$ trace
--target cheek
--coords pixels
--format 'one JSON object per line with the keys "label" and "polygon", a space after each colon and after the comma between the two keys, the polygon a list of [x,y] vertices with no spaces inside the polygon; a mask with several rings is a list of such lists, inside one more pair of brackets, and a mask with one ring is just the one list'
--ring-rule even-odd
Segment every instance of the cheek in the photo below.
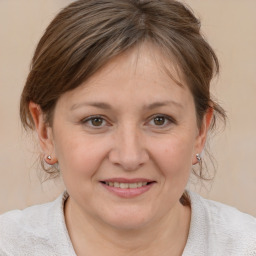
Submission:
{"label": "cheek", "polygon": [[155,158],[153,159],[158,166],[161,171],[166,175],[164,176],[179,177],[186,176],[185,173],[189,174],[192,164],[192,160],[191,162],[193,152],[194,142],[191,137],[177,136],[171,137],[169,138],[165,138],[165,140],[153,143],[154,147],[152,147],[152,155]]}
{"label": "cheek", "polygon": [[60,168],[64,176],[67,175],[69,176],[72,175],[72,179],[79,178],[83,176],[93,176],[106,154],[107,150],[107,144],[102,141],[98,141],[93,137],[86,137],[82,135],[72,136],[67,136],[64,138],[63,134],[59,134],[56,138],[56,143],[55,147],[56,151],[56,155],[58,159]]}

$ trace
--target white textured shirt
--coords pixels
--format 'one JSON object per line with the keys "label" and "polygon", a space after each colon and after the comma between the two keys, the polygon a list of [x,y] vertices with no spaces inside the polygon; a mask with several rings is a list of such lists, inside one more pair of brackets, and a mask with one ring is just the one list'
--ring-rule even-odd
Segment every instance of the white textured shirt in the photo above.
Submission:
{"label": "white textured shirt", "polygon": [[[256,218],[241,212],[234,208],[220,203],[205,199],[194,193],[190,192],[192,214],[189,234],[186,246],[182,256],[256,256]],[[39,256],[76,256],[65,223],[63,207],[65,201],[68,195],[65,193],[54,201],[49,203],[34,206],[21,210],[16,210],[8,212],[0,216],[0,256],[30,256],[34,255]]]}

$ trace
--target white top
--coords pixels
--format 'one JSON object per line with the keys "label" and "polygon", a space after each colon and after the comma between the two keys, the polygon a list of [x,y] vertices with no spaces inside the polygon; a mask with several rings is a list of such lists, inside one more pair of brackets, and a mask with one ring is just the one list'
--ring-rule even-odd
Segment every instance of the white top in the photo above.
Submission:
{"label": "white top", "polygon": [[[256,219],[249,215],[240,212],[236,209],[220,203],[205,199],[194,193],[189,192],[191,200],[192,214],[188,240],[182,256],[256,256]],[[68,195],[64,193],[54,201],[46,204],[33,206],[21,211],[17,210],[11,211],[0,216],[0,256],[28,256],[32,255],[43,256],[76,256],[69,237],[65,223],[63,209],[64,203]]]}

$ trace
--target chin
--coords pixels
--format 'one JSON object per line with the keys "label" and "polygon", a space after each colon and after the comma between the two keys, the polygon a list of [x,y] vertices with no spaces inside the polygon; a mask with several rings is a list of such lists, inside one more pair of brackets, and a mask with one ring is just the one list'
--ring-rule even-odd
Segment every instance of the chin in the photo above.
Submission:
{"label": "chin", "polygon": [[106,213],[103,217],[102,215],[102,220],[107,224],[111,226],[116,229],[123,230],[134,230],[142,228],[146,226],[147,226],[147,224],[151,223],[152,218],[151,214],[141,211],[137,209],[132,209],[130,206],[129,209],[124,209],[121,211],[115,211],[114,215],[112,210],[112,214],[108,214]]}

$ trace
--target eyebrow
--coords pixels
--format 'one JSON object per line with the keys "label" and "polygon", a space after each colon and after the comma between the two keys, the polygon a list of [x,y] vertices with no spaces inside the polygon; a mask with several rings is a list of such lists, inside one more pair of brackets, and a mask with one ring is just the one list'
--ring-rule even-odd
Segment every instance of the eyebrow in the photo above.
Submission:
{"label": "eyebrow", "polygon": [[111,105],[107,104],[109,103],[99,102],[83,102],[85,103],[81,103],[72,105],[70,109],[71,111],[81,107],[90,106],[102,109],[110,109],[112,108]]}
{"label": "eyebrow", "polygon": [[[83,107],[87,107],[89,106],[107,110],[112,109],[112,107],[110,104],[102,102],[85,102],[83,103],[75,104],[71,106],[70,110],[72,111],[78,108]],[[180,108],[183,108],[183,105],[177,102],[172,100],[167,100],[169,101],[164,101],[154,102],[150,104],[146,105],[142,105],[144,106],[142,108],[146,110],[152,110],[156,108],[170,105],[174,105]]]}
{"label": "eyebrow", "polygon": [[183,108],[183,105],[177,102],[172,100],[168,100],[168,101],[155,102],[148,105],[143,106],[144,109],[148,109],[151,110],[156,108],[170,105],[174,105],[180,108]]}

